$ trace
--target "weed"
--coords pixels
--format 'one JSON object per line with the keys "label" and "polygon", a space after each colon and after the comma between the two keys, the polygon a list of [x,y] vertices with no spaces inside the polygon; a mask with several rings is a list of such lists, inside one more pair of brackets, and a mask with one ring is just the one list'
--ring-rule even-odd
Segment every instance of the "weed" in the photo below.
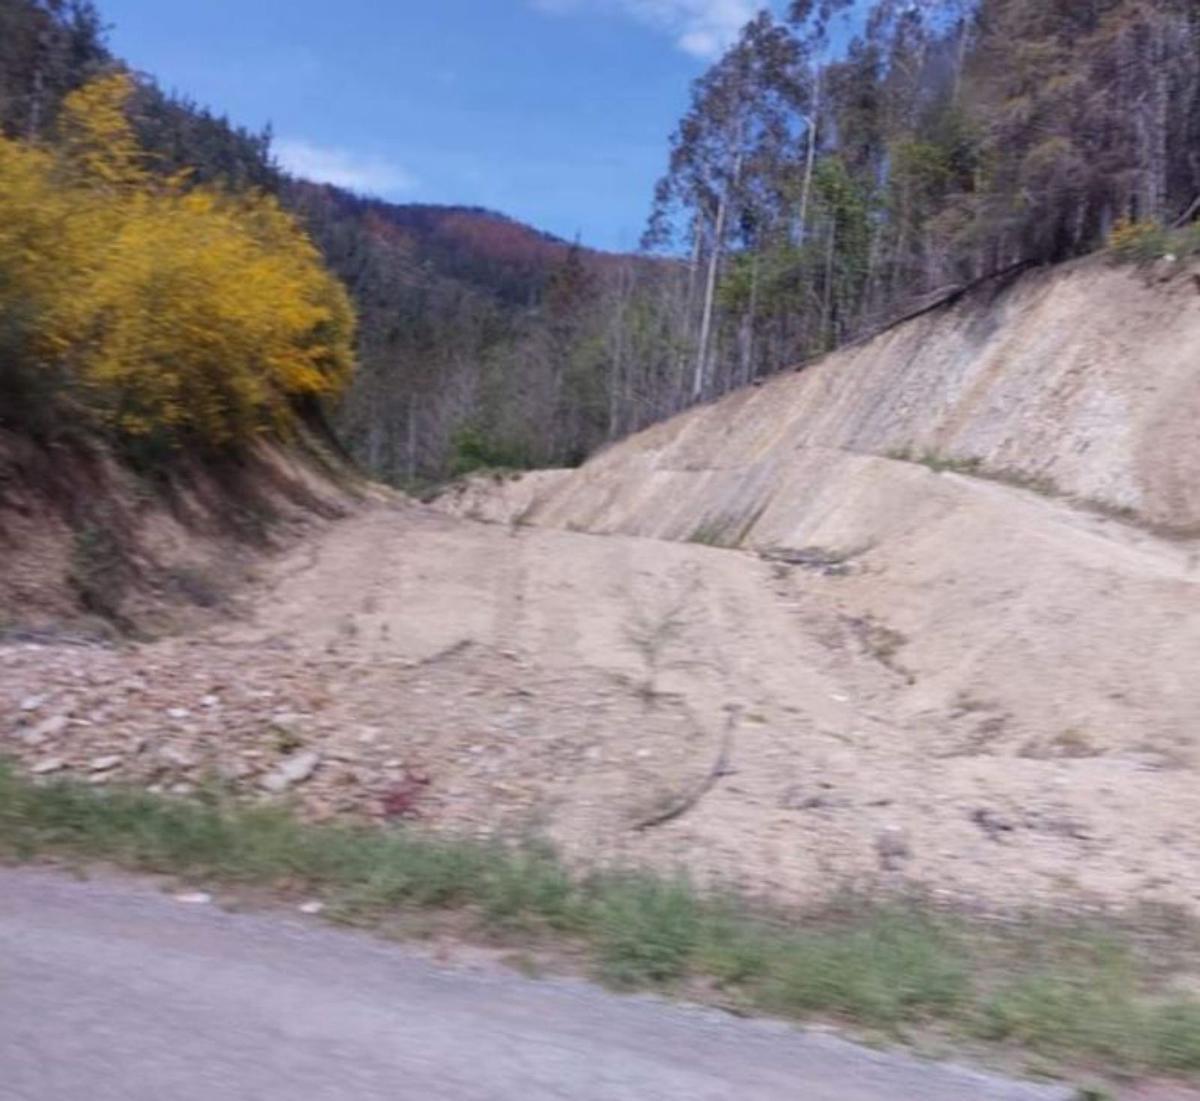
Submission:
{"label": "weed", "polygon": [[667,651],[685,632],[689,623],[691,607],[700,585],[694,576],[688,576],[674,593],[668,592],[652,605],[636,605],[632,622],[624,627],[627,638],[641,656],[646,666],[646,680],[639,692],[647,703],[654,703],[659,695],[655,684]]}
{"label": "weed", "polygon": [[280,723],[270,725],[269,730],[273,738],[275,750],[282,755],[290,754],[302,748],[304,744],[303,738],[297,730],[288,725]]}
{"label": "weed", "polygon": [[81,604],[87,611],[113,622],[120,622],[120,609],[125,595],[133,579],[133,569],[113,525],[99,521],[89,521],[75,531],[71,548],[69,578]]}
{"label": "weed", "polygon": [[819,547],[792,548],[784,547],[769,548],[760,552],[760,557],[776,566],[784,568],[782,575],[777,572],[776,577],[787,577],[787,567],[798,566],[830,576],[844,576],[850,572],[849,562],[873,549],[871,544],[863,544],[851,548],[840,550],[831,550]]}
{"label": "weed", "polygon": [[937,473],[949,472],[977,476],[982,467],[983,460],[979,457],[961,458],[937,455],[931,452],[927,452],[916,460],[920,464]]}
{"label": "weed", "polygon": [[1170,252],[1170,234],[1161,224],[1153,221],[1136,222],[1129,218],[1123,218],[1114,227],[1109,237],[1108,245],[1112,256],[1118,262],[1141,264],[1151,263]]}
{"label": "weed", "polygon": [[452,453],[449,462],[449,473],[453,479],[476,473],[490,474],[495,481],[501,481],[509,476],[536,465],[526,445],[493,436],[473,424],[460,427],[454,434],[451,441]]}
{"label": "weed", "polygon": [[1020,756],[1036,759],[1080,759],[1097,757],[1104,755],[1104,750],[1096,745],[1091,736],[1085,731],[1072,727],[1062,731],[1047,740],[1039,740],[1035,738],[1022,747]]}
{"label": "weed", "polygon": [[993,702],[979,698],[967,690],[960,690],[956,695],[952,704],[953,717],[955,718],[980,712],[988,712],[996,709],[997,705]]}
{"label": "weed", "polygon": [[700,901],[686,880],[663,880],[647,875],[621,875],[601,881],[591,919],[591,928],[599,955],[602,974],[611,982],[622,987],[635,987],[678,980],[687,971],[700,934]]}
{"label": "weed", "polygon": [[781,949],[765,991],[769,1004],[789,1015],[822,1012],[893,1030],[906,1021],[952,1013],[968,997],[970,986],[966,956],[949,929],[918,915],[899,911],[878,915],[864,927],[832,931],[791,940]]}
{"label": "weed", "polygon": [[1022,489],[1050,498],[1059,498],[1064,496],[1063,492],[1051,479],[1010,468],[994,468],[986,466],[983,458],[977,456],[966,458],[941,455],[933,452],[918,454],[905,450],[893,450],[886,456],[897,461],[916,463],[925,467],[936,473],[955,473]]}
{"label": "weed", "polygon": [[703,521],[688,538],[687,542],[704,546],[723,547],[728,545],[726,538],[726,524],[718,521]]}
{"label": "weed", "polygon": [[1085,758],[1101,755],[1103,751],[1097,748],[1089,735],[1077,728],[1072,727],[1061,732],[1052,740],[1052,744],[1058,756],[1069,758]]}
{"label": "weed", "polygon": [[705,519],[686,540],[694,544],[731,549],[740,547],[761,518],[767,507],[765,503],[740,515],[727,515],[723,517]]}
{"label": "weed", "polygon": [[897,660],[897,656],[909,640],[903,633],[885,624],[879,622],[869,615],[864,617],[845,617],[845,622],[851,629],[867,653],[886,668],[901,676],[909,683],[915,683],[915,675]]}
{"label": "weed", "polygon": [[215,572],[202,566],[186,565],[176,565],[166,569],[163,576],[163,584],[167,591],[181,599],[202,608],[206,609],[219,607],[227,603],[228,593],[225,584],[219,580]]}

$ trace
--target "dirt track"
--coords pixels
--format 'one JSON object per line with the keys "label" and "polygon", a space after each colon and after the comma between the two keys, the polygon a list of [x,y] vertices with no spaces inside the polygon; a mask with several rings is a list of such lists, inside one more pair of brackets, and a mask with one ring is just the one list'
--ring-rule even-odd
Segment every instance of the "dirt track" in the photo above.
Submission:
{"label": "dirt track", "polygon": [[[1196,584],[1181,548],[1006,487],[953,478],[970,501],[969,524],[1006,528],[1025,555],[1006,594],[994,572],[967,579],[948,551],[928,561],[901,541],[838,564],[810,560],[796,566],[698,545],[471,522],[411,504],[378,505],[335,525],[277,562],[242,620],[194,636],[121,650],[39,644],[0,647],[0,729],[30,766],[60,765],[103,783],[132,778],[182,792],[210,771],[255,790],[284,760],[315,751],[316,769],[291,789],[315,815],[408,810],[432,826],[473,832],[546,833],[576,859],[646,861],[793,899],[810,899],[844,886],[919,885],[936,893],[995,906],[1155,899],[1200,906],[1200,803],[1189,734],[1198,691],[1188,682],[1198,644],[1182,614]],[[1005,605],[1021,631],[979,642],[967,634],[992,601]],[[1171,698],[1128,689],[1139,678],[1177,686]],[[1175,620],[1177,647],[1155,650],[1155,632]],[[1090,688],[1104,706],[1074,719]]]}

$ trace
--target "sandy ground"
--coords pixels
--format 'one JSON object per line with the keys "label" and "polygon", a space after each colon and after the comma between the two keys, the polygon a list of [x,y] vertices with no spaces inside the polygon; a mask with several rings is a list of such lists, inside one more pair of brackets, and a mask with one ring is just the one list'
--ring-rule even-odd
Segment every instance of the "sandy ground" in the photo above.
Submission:
{"label": "sandy ground", "polygon": [[808,559],[796,565],[694,544],[476,522],[406,503],[368,507],[277,560],[239,618],[191,636],[120,648],[16,641],[0,647],[0,745],[40,774],[75,773],[100,784],[131,780],[182,793],[212,772],[269,798],[297,798],[313,816],[404,814],[455,832],[548,835],[574,859],[647,863],[791,900],[812,900],[843,888],[918,887],[948,899],[999,908],[1157,901],[1200,908],[1200,793],[1195,772],[1196,582],[1186,548],[1005,486],[920,471],[953,498],[943,511],[969,527],[976,544],[917,546],[901,537],[838,563]]}

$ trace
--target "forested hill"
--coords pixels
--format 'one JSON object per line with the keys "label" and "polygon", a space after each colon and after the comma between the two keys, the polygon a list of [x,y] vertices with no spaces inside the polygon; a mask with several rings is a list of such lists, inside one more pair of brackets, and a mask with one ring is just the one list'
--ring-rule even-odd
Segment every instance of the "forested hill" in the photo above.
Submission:
{"label": "forested hill", "polygon": [[[357,369],[341,400],[324,399],[348,448],[376,475],[402,484],[439,478],[477,466],[561,465],[578,461],[604,442],[843,345],[948,292],[1020,265],[1053,263],[1111,245],[1133,260],[1200,249],[1200,5],[1188,0],[795,0],[777,17],[762,12],[694,85],[688,109],[663,149],[666,172],[652,197],[645,252],[635,257],[600,254],[554,239],[495,213],[459,207],[396,206],[288,177],[273,163],[270,134],[248,131],[139,77],[126,111],[154,172],[192,187],[275,196],[305,227],[357,307]],[[0,0],[0,129],[32,147],[53,141],[63,97],[114,66],[92,0]]]}
{"label": "forested hill", "polygon": [[[165,94],[151,76],[140,75],[126,110],[154,171],[167,178],[184,171],[191,186],[215,185],[235,195],[260,191],[277,196],[311,233],[326,262],[348,287],[358,311],[358,369],[343,399],[331,409],[336,425],[351,451],[376,474],[397,482],[436,477],[481,464],[524,465],[580,459],[593,445],[621,430],[596,373],[596,357],[579,354],[594,333],[599,282],[612,280],[630,261],[574,246],[495,212],[462,206],[398,205],[286,176],[273,161],[270,132],[254,133],[189,101]],[[6,137],[35,144],[55,140],[61,104],[70,93],[121,64],[106,47],[103,16],[89,0],[0,0],[0,129]]]}
{"label": "forested hill", "polygon": [[[347,222],[367,225],[375,234],[397,236],[408,241],[423,264],[432,265],[439,273],[462,281],[514,305],[527,305],[538,298],[553,270],[563,264],[572,246],[567,242],[494,211],[478,207],[424,204],[399,204],[354,194],[338,187],[301,180],[289,180],[286,187],[290,205],[304,210],[313,223]],[[583,251],[598,262],[601,254]]]}
{"label": "forested hill", "polygon": [[495,212],[467,207],[395,204],[357,196],[335,187],[288,179],[280,185],[285,204],[300,215],[334,271],[345,281],[360,311],[359,371],[337,413],[338,427],[349,448],[368,469],[392,481],[408,485],[484,466],[556,465],[581,460],[595,445],[622,432],[619,413],[609,400],[606,356],[612,293],[632,283],[632,272],[663,269],[661,262],[597,252],[564,242]]}

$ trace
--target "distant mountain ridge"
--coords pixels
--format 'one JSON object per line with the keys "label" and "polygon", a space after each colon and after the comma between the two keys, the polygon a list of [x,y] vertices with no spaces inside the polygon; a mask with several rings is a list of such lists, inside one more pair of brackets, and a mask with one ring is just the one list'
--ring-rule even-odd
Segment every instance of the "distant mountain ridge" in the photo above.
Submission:
{"label": "distant mountain ridge", "polygon": [[588,264],[601,265],[619,260],[620,256],[575,244],[497,211],[483,207],[454,204],[399,203],[357,194],[337,186],[295,178],[285,186],[293,205],[302,208],[329,206],[338,217],[358,219],[372,233],[393,241],[408,240],[418,252],[420,261],[432,264],[441,275],[462,280],[498,294],[502,300],[517,305],[528,304],[530,294],[536,292],[574,249]]}

